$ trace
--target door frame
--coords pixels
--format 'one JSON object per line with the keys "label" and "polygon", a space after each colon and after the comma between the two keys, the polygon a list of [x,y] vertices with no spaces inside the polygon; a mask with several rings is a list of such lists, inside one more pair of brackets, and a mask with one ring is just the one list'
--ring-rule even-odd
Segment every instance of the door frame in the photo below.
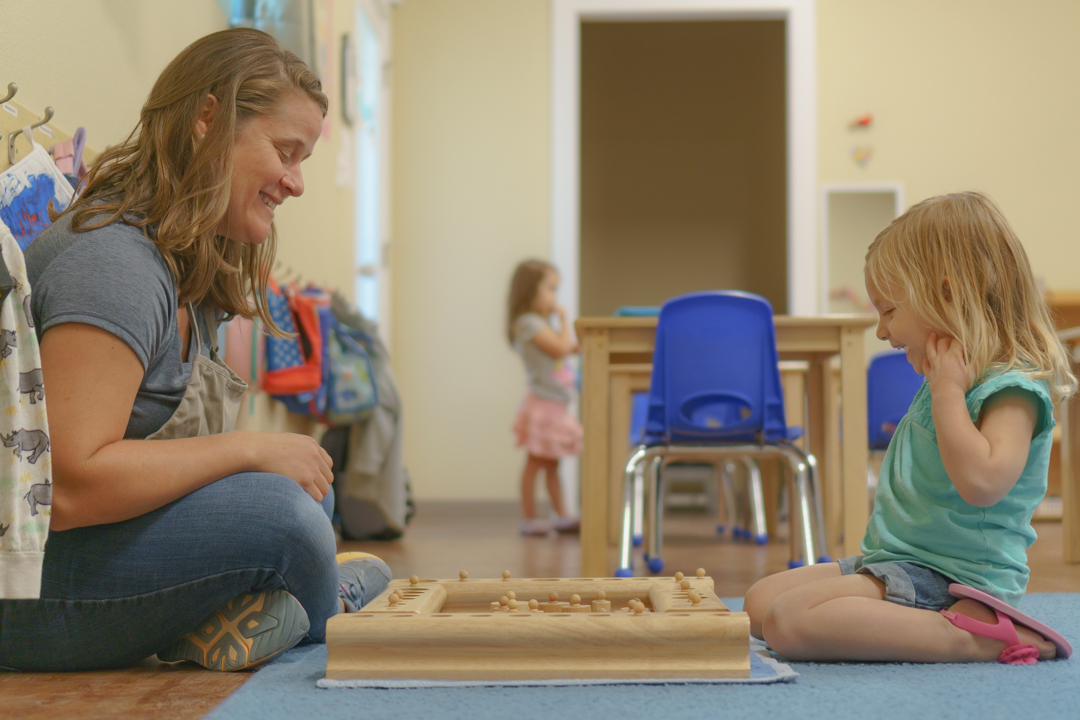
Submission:
{"label": "door frame", "polygon": [[[392,313],[392,255],[393,245],[391,205],[391,129],[392,77],[392,6],[394,2],[386,0],[353,0],[353,11],[356,17],[355,26],[359,27],[359,17],[362,13],[379,40],[380,58],[380,89],[378,125],[379,133],[378,153],[379,201],[379,265],[378,271],[379,289],[379,318],[371,318],[378,323],[380,337],[387,347],[391,345]],[[354,273],[360,273],[360,267],[354,258]],[[353,242],[355,246],[358,227],[354,227]],[[332,88],[333,92],[340,93],[340,88]],[[360,147],[358,142],[353,149]]]}
{"label": "door frame", "polygon": [[828,314],[830,285],[829,276],[830,259],[829,248],[829,199],[831,194],[884,193],[892,193],[894,197],[894,218],[900,216],[905,211],[904,186],[902,182],[858,182],[856,183],[822,183],[820,190],[820,228],[819,232],[820,244],[819,254],[820,260],[820,298],[822,314]]}
{"label": "door frame", "polygon": [[571,318],[578,317],[580,284],[580,133],[581,21],[586,20],[633,21],[747,20],[784,19],[786,26],[787,251],[788,314],[815,315],[828,308],[820,305],[820,274],[816,233],[817,141],[816,0],[551,0],[551,105],[552,201],[551,256],[562,277],[560,300]]}

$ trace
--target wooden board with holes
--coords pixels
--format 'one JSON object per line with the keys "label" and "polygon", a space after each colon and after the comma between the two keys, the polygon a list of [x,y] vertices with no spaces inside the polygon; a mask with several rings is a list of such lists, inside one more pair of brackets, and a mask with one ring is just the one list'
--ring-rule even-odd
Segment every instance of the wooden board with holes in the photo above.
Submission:
{"label": "wooden board with holes", "polygon": [[730,611],[716,595],[712,579],[700,572],[697,577],[615,578],[463,579],[445,580],[418,579],[396,580],[358,613],[334,615],[327,623],[327,679],[380,679],[487,680],[686,678],[712,679],[749,677],[749,619],[745,613]]}

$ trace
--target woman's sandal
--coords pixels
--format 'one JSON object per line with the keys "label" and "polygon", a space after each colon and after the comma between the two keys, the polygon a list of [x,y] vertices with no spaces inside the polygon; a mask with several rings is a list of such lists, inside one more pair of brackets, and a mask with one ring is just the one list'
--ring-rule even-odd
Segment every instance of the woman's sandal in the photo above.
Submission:
{"label": "woman's sandal", "polygon": [[1072,653],[1072,645],[1057,632],[1027,615],[986,593],[962,584],[954,583],[949,586],[949,594],[960,599],[971,599],[988,606],[995,612],[998,622],[994,625],[982,622],[965,615],[944,610],[940,611],[943,616],[957,627],[974,634],[1005,642],[1006,646],[998,658],[999,662],[1009,664],[1033,664],[1038,661],[1039,651],[1034,645],[1020,643],[1015,627],[1014,621],[1040,635],[1054,644],[1057,650],[1057,657],[1067,659]]}

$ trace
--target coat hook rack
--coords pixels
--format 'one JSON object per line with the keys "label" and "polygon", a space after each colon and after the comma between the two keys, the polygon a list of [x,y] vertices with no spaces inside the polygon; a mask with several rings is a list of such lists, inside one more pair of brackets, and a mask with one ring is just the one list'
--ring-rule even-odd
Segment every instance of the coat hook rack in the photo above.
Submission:
{"label": "coat hook rack", "polygon": [[8,138],[8,159],[10,164],[14,165],[16,161],[14,143],[16,137],[27,129],[30,129],[30,137],[27,138],[31,145],[32,150],[33,144],[32,130],[42,126],[49,122],[53,118],[54,112],[54,108],[50,106],[45,108],[45,114],[42,120],[36,123],[30,125],[26,128],[19,129],[11,133]]}
{"label": "coat hook rack", "polygon": [[[18,86],[16,82],[12,82],[8,84],[7,96],[0,100],[0,105],[2,105],[13,99],[16,94],[18,90]],[[4,134],[0,133],[0,138],[1,140]]]}

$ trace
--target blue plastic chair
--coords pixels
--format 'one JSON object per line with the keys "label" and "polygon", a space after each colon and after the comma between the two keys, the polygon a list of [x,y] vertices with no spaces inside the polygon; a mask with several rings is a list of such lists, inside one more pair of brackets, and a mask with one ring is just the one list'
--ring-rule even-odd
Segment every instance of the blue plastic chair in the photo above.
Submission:
{"label": "blue plastic chair", "polygon": [[907,412],[924,379],[917,373],[908,361],[904,351],[886,351],[876,355],[871,359],[867,373],[868,427],[869,448],[873,451],[886,450],[900,420]]}
{"label": "blue plastic chair", "polygon": [[715,463],[722,457],[739,456],[754,457],[779,456],[787,461],[793,520],[799,518],[802,556],[789,561],[790,566],[828,561],[814,458],[790,443],[802,435],[801,429],[786,427],[772,309],[763,297],[731,290],[687,294],[668,301],[661,310],[657,327],[643,446],[630,457],[624,478],[624,512],[618,576],[631,576],[631,526],[633,515],[633,479],[638,465],[645,464],[650,513],[646,560],[651,571],[658,572],[664,567],[661,557],[662,511],[657,501],[659,469],[664,462],[697,460]]}

